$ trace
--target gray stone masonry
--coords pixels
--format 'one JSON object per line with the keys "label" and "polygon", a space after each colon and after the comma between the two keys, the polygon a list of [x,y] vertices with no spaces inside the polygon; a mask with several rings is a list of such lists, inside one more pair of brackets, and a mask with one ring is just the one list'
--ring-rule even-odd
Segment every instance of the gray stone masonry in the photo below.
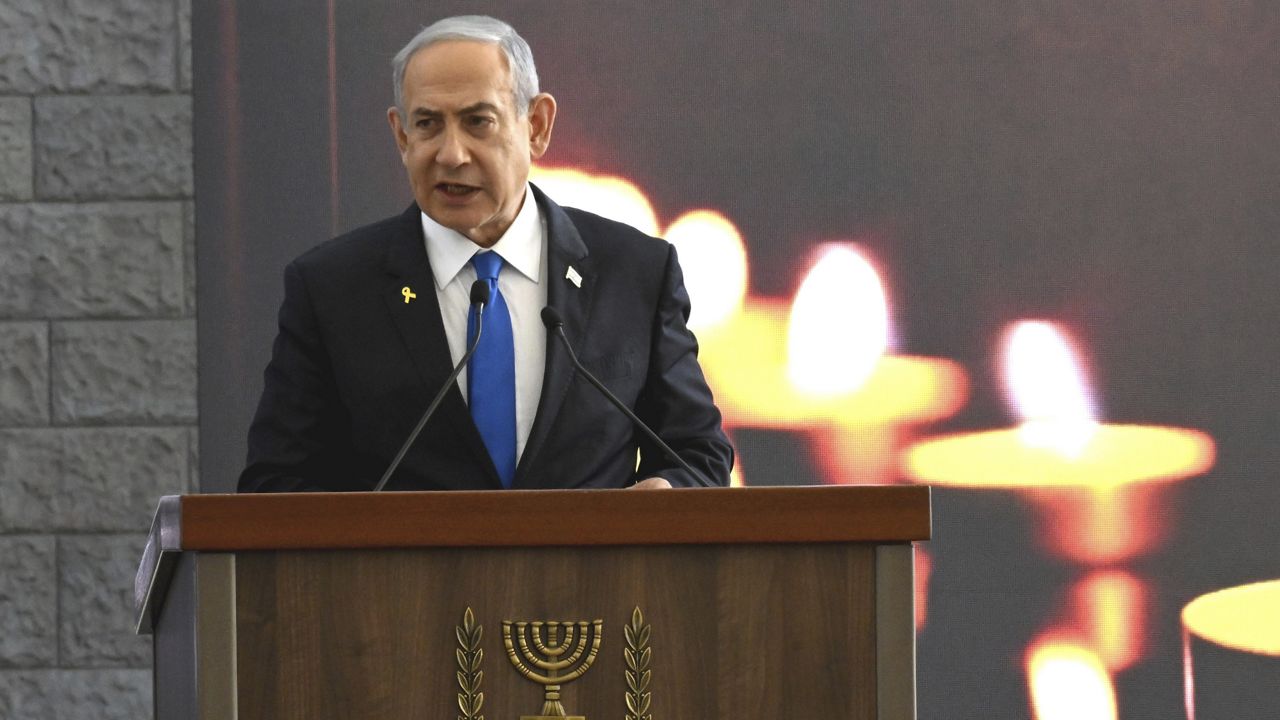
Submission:
{"label": "gray stone masonry", "polygon": [[[0,536],[0,668],[38,667],[55,663],[57,656],[57,601],[55,575],[55,538],[48,536]],[[0,718],[19,717],[0,712]]]}
{"label": "gray stone masonry", "polygon": [[196,419],[196,348],[194,322],[187,320],[142,320],[138,321],[87,321],[54,323],[51,342],[52,369],[51,373],[53,416],[56,424],[128,424],[194,423]]}
{"label": "gray stone masonry", "polygon": [[0,201],[11,200],[29,200],[33,191],[32,150],[32,108],[30,99],[23,97],[0,97]]}
{"label": "gray stone masonry", "polygon": [[175,87],[178,68],[177,55],[176,8],[174,0],[6,0],[0,7],[0,93],[172,91]]}
{"label": "gray stone masonry", "polygon": [[192,88],[191,28],[191,0],[179,0],[178,4],[179,60],[178,89],[183,92],[190,92]]}
{"label": "gray stone masonry", "polygon": [[59,658],[61,667],[144,667],[151,663],[150,637],[135,635],[133,631],[133,577],[146,539],[142,535],[90,535],[62,537],[58,543],[59,639]]}
{"label": "gray stone masonry", "polygon": [[153,717],[150,670],[43,670],[39,671],[0,671],[0,718],[16,720],[142,720]]}
{"label": "gray stone masonry", "polygon": [[47,424],[49,420],[49,359],[48,326],[46,322],[0,322],[0,427]]}
{"label": "gray stone masonry", "polygon": [[195,248],[193,186],[191,0],[0,0],[0,720],[140,720],[153,717],[150,639],[132,634],[132,582],[152,513],[160,495],[197,491],[196,458]]}
{"label": "gray stone masonry", "polygon": [[183,95],[162,96],[86,97],[40,97],[35,100],[35,184],[37,196],[42,199],[95,200],[105,198],[178,198],[192,195],[191,97]]}
{"label": "gray stone masonry", "polygon": [[145,533],[160,495],[184,493],[188,486],[187,471],[189,462],[188,431],[185,427],[131,428],[91,428],[0,430],[0,533],[27,532],[114,532]]}
{"label": "gray stone masonry", "polygon": [[0,205],[0,303],[0,318],[133,317],[177,317],[183,314],[185,290],[181,201],[63,204]]}

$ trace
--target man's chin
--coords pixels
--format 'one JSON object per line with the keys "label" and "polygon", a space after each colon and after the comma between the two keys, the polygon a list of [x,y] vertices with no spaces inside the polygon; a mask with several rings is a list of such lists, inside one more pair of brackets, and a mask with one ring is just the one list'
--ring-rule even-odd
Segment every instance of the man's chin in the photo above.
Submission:
{"label": "man's chin", "polygon": [[485,234],[481,227],[485,219],[481,214],[473,211],[465,212],[459,212],[457,208],[441,208],[437,206],[429,205],[425,211],[428,217],[440,225],[456,232],[466,237],[482,247],[490,247],[495,241],[485,241]]}

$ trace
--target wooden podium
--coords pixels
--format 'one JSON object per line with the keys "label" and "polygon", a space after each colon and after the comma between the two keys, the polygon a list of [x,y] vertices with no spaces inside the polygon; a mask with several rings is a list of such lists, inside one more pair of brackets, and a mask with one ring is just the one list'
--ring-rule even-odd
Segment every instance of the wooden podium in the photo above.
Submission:
{"label": "wooden podium", "polygon": [[591,720],[914,719],[915,713],[912,541],[929,539],[929,489],[921,487],[849,487],[171,496],[161,500],[137,577],[138,631],[153,634],[157,719],[510,719],[550,716],[557,710]]}

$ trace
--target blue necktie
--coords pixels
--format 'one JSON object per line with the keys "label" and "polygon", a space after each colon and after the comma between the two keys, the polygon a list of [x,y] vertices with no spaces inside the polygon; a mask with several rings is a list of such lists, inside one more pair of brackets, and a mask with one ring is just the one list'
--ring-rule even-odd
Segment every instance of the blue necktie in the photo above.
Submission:
{"label": "blue necktie", "polygon": [[[485,309],[483,327],[479,344],[469,363],[467,381],[470,412],[505,488],[511,488],[516,466],[515,367],[513,335],[510,314],[496,283],[504,261],[496,252],[482,252],[474,255],[471,261],[479,279],[488,282],[491,298]],[[468,315],[468,347],[474,339],[475,317],[473,312]]]}

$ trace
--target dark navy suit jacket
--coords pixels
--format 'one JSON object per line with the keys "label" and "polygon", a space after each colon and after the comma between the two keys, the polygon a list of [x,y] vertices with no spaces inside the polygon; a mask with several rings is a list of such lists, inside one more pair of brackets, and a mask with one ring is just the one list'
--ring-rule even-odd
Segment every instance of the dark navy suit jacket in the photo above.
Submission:
{"label": "dark navy suit jacket", "polygon": [[[401,215],[350,232],[302,255],[285,270],[285,296],[263,394],[249,434],[248,463],[238,482],[240,492],[371,490],[453,367],[425,248],[418,206],[413,205]],[[548,228],[547,268],[548,302],[564,318],[564,329],[582,362],[690,464],[717,484],[726,484],[734,457],[696,357],[697,344],[686,324],[689,302],[673,246],[624,225],[583,211],[560,207],[533,187]],[[658,450],[576,372],[559,340],[548,336],[543,388],[531,432],[516,472],[513,488],[623,487],[638,478],[661,475],[677,486],[699,484]],[[500,489],[498,477],[456,382],[386,487],[399,490]],[[581,277],[580,288],[565,277],[571,265]],[[417,298],[406,304],[401,288],[412,287]]]}

